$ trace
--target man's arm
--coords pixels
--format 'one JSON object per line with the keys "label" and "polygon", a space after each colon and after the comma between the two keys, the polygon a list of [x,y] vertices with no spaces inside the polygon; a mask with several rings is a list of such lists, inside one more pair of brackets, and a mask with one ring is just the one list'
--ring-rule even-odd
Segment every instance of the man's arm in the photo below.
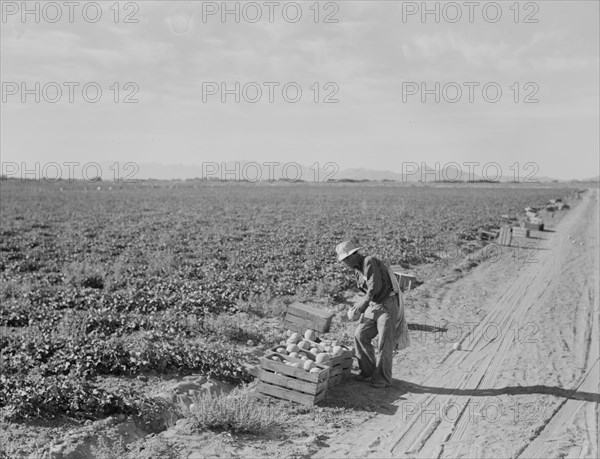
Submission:
{"label": "man's arm", "polygon": [[370,256],[365,259],[365,274],[367,290],[362,300],[357,304],[357,308],[362,313],[364,312],[373,298],[380,290],[382,286],[381,274],[380,271]]}

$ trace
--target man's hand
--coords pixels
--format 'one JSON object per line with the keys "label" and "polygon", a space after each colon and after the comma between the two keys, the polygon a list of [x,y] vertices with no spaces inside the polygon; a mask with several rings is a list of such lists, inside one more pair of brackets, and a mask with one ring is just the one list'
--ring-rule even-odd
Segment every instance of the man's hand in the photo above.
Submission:
{"label": "man's hand", "polygon": [[349,320],[354,321],[358,320],[360,317],[362,313],[358,310],[356,306],[353,306],[348,310],[347,315],[349,319]]}
{"label": "man's hand", "polygon": [[349,309],[347,314],[349,319],[352,321],[354,321],[358,320],[368,307],[369,301],[361,300],[363,301],[358,302],[352,307]]}
{"label": "man's hand", "polygon": [[364,299],[354,305],[361,314],[364,313],[367,308],[369,304],[369,300],[366,300]]}

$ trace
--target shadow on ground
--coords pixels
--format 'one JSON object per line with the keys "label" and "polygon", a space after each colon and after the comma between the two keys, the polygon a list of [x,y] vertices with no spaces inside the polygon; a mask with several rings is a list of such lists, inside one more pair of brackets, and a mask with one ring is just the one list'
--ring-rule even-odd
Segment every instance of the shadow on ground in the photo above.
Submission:
{"label": "shadow on ground", "polygon": [[339,385],[328,390],[328,395],[321,405],[327,407],[335,407],[360,411],[373,412],[384,415],[394,415],[398,409],[398,401],[407,400],[406,394],[435,394],[474,397],[488,397],[504,395],[515,395],[536,394],[551,395],[561,398],[600,403],[600,394],[580,391],[554,386],[539,385],[525,386],[511,386],[489,389],[460,389],[420,385],[400,380],[394,379],[390,387],[382,389],[373,388],[368,382],[360,382],[349,378]]}
{"label": "shadow on ground", "polygon": [[436,387],[420,385],[398,380],[394,380],[393,387],[405,393],[427,393],[476,397],[482,396],[517,395],[532,394],[553,395],[561,398],[586,401],[600,403],[600,394],[587,392],[582,392],[572,389],[566,389],[556,386],[537,385],[527,386],[506,386],[501,388],[481,389],[463,389]]}

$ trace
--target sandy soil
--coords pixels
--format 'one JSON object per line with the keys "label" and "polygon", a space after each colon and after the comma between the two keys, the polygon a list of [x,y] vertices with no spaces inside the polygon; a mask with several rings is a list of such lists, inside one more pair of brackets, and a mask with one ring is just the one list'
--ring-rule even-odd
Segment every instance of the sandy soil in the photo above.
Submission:
{"label": "sandy soil", "polygon": [[[485,262],[476,257],[444,270],[423,268],[418,277],[427,282],[404,296],[409,323],[447,330],[443,332],[411,331],[412,346],[395,356],[393,387],[384,390],[371,388],[368,384],[347,380],[332,390],[318,407],[307,407],[259,395],[262,404],[277,418],[277,426],[267,433],[259,436],[209,432],[190,432],[184,419],[171,419],[167,431],[149,433],[134,419],[114,418],[84,425],[10,425],[10,440],[30,444],[35,457],[64,458],[99,457],[90,446],[103,437],[113,443],[121,437],[127,449],[113,448],[114,457],[164,457],[171,458],[238,457],[549,457],[598,458],[598,428],[600,393],[599,331],[599,229],[598,190],[589,190],[569,211],[546,217],[546,231],[533,233],[529,240],[513,240],[513,247],[503,247]],[[150,394],[169,399],[193,390],[230,390],[203,377],[134,380]],[[345,321],[343,312],[336,316],[331,334],[340,338],[351,338],[355,324]],[[463,349],[452,348],[459,341]]]}

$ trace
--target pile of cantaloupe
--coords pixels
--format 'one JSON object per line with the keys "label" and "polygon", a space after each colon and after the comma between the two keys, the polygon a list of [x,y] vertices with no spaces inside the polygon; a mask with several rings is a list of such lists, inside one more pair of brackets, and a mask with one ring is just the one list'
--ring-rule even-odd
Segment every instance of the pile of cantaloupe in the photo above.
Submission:
{"label": "pile of cantaloupe", "polygon": [[286,365],[291,366],[297,368],[303,368],[305,371],[313,373],[318,373],[323,370],[316,366],[312,360],[306,359],[303,364],[289,360],[285,359],[285,357],[276,355],[271,355],[269,358],[274,361],[281,362],[285,363]]}
{"label": "pile of cantaloupe", "polygon": [[307,371],[312,371],[314,364],[313,360],[319,364],[326,364],[334,357],[342,354],[344,350],[336,341],[327,340],[320,343],[316,343],[317,335],[313,329],[305,330],[304,337],[297,333],[287,330],[288,339],[280,343],[281,346],[276,349],[277,353],[304,360],[304,369]]}

